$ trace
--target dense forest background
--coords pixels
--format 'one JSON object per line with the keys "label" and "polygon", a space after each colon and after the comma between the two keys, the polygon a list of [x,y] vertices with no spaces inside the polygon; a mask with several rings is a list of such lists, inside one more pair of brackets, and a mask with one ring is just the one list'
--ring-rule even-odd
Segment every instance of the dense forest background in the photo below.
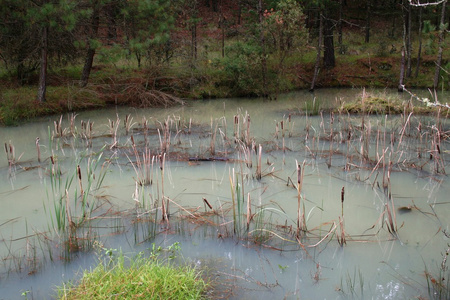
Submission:
{"label": "dense forest background", "polygon": [[0,0],[0,123],[14,124],[23,119],[42,114],[56,113],[111,104],[119,104],[141,106],[170,105],[182,98],[203,98],[249,96],[260,96],[275,99],[279,93],[299,89],[313,90],[322,87],[393,87],[402,90],[403,86],[422,88],[447,88],[449,79],[448,44],[446,37],[449,18],[447,0],[423,1],[411,0],[162,0]]}

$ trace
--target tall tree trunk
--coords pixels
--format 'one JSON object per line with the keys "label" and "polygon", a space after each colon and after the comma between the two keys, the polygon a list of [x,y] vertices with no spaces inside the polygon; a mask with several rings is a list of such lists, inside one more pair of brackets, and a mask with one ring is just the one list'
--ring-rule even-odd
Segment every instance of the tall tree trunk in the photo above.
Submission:
{"label": "tall tree trunk", "polygon": [[219,22],[221,30],[221,53],[223,59],[225,55],[225,18],[223,12],[223,4],[221,0],[220,5],[220,20]]}
{"label": "tall tree trunk", "polygon": [[321,11],[319,11],[319,32],[317,46],[317,51],[315,65],[313,77],[310,88],[310,91],[314,91],[315,87],[315,86],[319,72],[320,67],[320,63],[321,51],[323,35],[323,19]]}
{"label": "tall tree trunk", "polygon": [[411,56],[412,48],[411,33],[412,15],[411,11],[412,11],[411,5],[410,7],[408,3],[406,3],[407,9],[406,14],[407,18],[406,29],[406,61],[407,59],[406,68],[406,76],[407,78],[411,77]]}
{"label": "tall tree trunk", "polygon": [[398,92],[403,92],[404,90],[405,64],[405,49],[406,48],[402,47],[401,52],[401,59],[400,74],[399,79]]}
{"label": "tall tree trunk", "polygon": [[118,11],[117,5],[115,2],[111,2],[106,8],[107,26],[107,39],[108,45],[111,45],[116,39],[117,37],[116,22],[117,9]]}
{"label": "tall tree trunk", "polygon": [[439,44],[438,57],[437,57],[435,73],[433,87],[435,89],[438,87],[441,67],[443,50],[444,35],[445,27],[445,14],[446,4],[447,0],[446,0],[442,3],[442,7],[441,18],[439,28]]}
{"label": "tall tree trunk", "polygon": [[212,1],[212,6],[213,12],[217,12],[218,10],[218,0],[212,0],[211,3]]}
{"label": "tall tree trunk", "polygon": [[339,53],[341,54],[345,54],[345,51],[343,47],[343,41],[342,24],[342,20],[343,12],[342,14],[343,8],[343,0],[339,0],[339,13],[337,26],[338,34],[338,39]]}
{"label": "tall tree trunk", "polygon": [[91,39],[96,38],[98,34],[99,24],[100,16],[99,18],[100,10],[98,2],[97,0],[92,14],[92,20],[91,24],[90,33],[88,37],[88,43],[89,47],[86,55],[85,62],[82,73],[81,78],[80,87],[84,87],[87,85],[92,67],[95,54],[96,50],[95,47],[93,47]]}
{"label": "tall tree trunk", "polygon": [[328,13],[324,21],[323,31],[324,45],[324,67],[330,69],[335,67],[335,59],[334,46],[333,27],[334,25],[332,20],[328,18]]}
{"label": "tall tree trunk", "polygon": [[46,101],[46,79],[47,75],[48,53],[48,26],[44,26],[42,29],[41,54],[40,73],[37,100],[42,103]]}
{"label": "tall tree trunk", "polygon": [[371,19],[371,0],[367,0],[366,5],[366,18],[365,35],[365,43],[369,43],[370,39],[370,35]]}
{"label": "tall tree trunk", "polygon": [[419,42],[418,51],[417,60],[415,74],[416,79],[418,77],[421,60],[422,42],[422,7],[419,7],[419,21],[418,44]]}
{"label": "tall tree trunk", "polygon": [[262,89],[263,97],[267,97],[268,96],[267,87],[267,82],[266,78],[267,74],[266,50],[265,43],[265,39],[264,32],[262,27],[263,21],[263,0],[259,0],[258,3],[259,20],[260,24],[260,44],[262,51],[261,65],[262,73]]}
{"label": "tall tree trunk", "polygon": [[392,12],[392,18],[391,29],[388,34],[389,36],[389,37],[393,38],[395,37],[396,25],[396,20],[397,12],[396,14],[397,8],[397,0],[391,0],[390,3],[390,7]]}
{"label": "tall tree trunk", "polygon": [[197,21],[194,21],[191,26],[191,58],[194,66],[194,63],[197,59]]}
{"label": "tall tree trunk", "polygon": [[237,15],[238,13],[237,18],[237,24],[240,25],[241,25],[241,21],[242,9],[242,0],[238,0],[238,10]]}

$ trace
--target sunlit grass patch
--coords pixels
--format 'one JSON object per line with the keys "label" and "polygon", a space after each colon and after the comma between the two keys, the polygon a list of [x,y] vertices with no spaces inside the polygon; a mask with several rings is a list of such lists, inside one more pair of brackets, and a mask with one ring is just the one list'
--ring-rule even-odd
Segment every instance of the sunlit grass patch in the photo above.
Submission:
{"label": "sunlit grass patch", "polygon": [[121,252],[116,259],[108,249],[108,257],[100,262],[93,270],[85,271],[80,281],[77,285],[68,284],[58,288],[58,299],[109,299],[113,298],[122,299],[206,299],[205,293],[208,285],[200,276],[201,274],[198,269],[188,266],[175,266],[171,264],[161,262],[153,256],[149,258],[140,253],[135,258],[126,258]]}

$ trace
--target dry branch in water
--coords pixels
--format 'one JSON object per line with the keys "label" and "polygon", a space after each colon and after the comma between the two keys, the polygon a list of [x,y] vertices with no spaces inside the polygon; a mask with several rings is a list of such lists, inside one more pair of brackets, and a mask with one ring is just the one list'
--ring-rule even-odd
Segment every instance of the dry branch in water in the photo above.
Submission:
{"label": "dry branch in water", "polygon": [[181,99],[175,96],[161,91],[155,90],[150,90],[146,88],[144,84],[138,83],[132,84],[124,84],[120,91],[121,95],[121,100],[129,105],[141,108],[148,107],[168,107],[184,103]]}

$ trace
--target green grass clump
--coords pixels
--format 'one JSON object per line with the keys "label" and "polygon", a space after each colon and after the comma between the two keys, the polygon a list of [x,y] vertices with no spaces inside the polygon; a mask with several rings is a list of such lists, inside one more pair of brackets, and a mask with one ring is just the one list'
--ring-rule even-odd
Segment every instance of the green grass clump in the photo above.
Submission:
{"label": "green grass clump", "polygon": [[146,259],[141,253],[132,259],[126,259],[123,254],[119,254],[116,260],[111,257],[107,258],[107,263],[101,261],[95,269],[89,271],[85,271],[78,285],[74,286],[66,286],[58,288],[58,299],[134,299],[138,298],[143,299],[206,299],[206,292],[207,284],[200,276],[199,270],[188,266],[174,266],[170,264],[163,263],[151,257]]}

